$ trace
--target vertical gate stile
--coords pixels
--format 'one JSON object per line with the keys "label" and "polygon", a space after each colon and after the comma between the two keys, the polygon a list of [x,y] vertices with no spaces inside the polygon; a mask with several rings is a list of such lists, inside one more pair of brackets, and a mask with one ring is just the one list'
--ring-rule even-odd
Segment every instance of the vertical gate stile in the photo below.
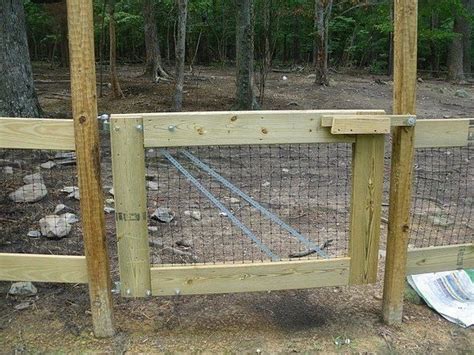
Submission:
{"label": "vertical gate stile", "polygon": [[350,267],[350,284],[361,284],[374,283],[377,277],[378,255],[380,232],[384,166],[384,135],[378,134],[376,135],[356,135],[356,141],[353,146],[352,181],[350,231],[349,254],[351,258]]}
{"label": "vertical gate stile", "polygon": [[111,116],[111,139],[113,179],[115,206],[116,233],[117,237],[121,286],[121,294],[125,297],[142,297],[151,295],[150,264],[147,222],[147,202],[145,180],[145,159],[143,125],[143,120],[141,116]]}

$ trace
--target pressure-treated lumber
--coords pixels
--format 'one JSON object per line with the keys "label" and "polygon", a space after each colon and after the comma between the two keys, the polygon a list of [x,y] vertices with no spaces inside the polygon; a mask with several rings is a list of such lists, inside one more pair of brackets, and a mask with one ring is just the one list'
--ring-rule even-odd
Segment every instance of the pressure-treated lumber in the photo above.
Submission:
{"label": "pressure-treated lumber", "polygon": [[423,119],[417,121],[415,129],[415,139],[414,144],[416,148],[447,147],[464,146],[468,145],[469,133],[469,119]]}
{"label": "pressure-treated lumber", "polygon": [[363,117],[358,118],[352,117],[338,117],[333,119],[331,130],[331,134],[389,134],[391,126],[390,123],[390,118],[386,117],[375,117],[377,118]]}
{"label": "pressure-treated lumber", "polygon": [[115,204],[116,233],[117,237],[121,288],[121,295],[127,297],[142,297],[150,295],[150,262],[147,223],[147,204],[145,184],[145,158],[144,153],[142,117],[125,118],[125,117],[117,118],[111,117],[111,140],[113,177]]}
{"label": "pressure-treated lumber", "polygon": [[353,136],[336,136],[331,134],[329,129],[321,127],[321,115],[336,114],[351,114],[380,115],[385,112],[378,110],[309,110],[307,111],[257,111],[213,112],[163,113],[146,113],[142,114],[144,122],[144,133],[145,147],[164,147],[210,145],[268,144],[304,143],[354,142]]}
{"label": "pressure-treated lumber", "polygon": [[[402,317],[408,243],[410,228],[410,214],[415,127],[398,127],[393,130],[392,139],[392,157],[390,187],[389,219],[387,243],[387,251],[384,282],[383,305],[383,319],[388,324],[401,323]],[[394,0],[394,86],[393,93],[394,101],[393,114],[416,114],[417,50],[417,0]]]}
{"label": "pressure-treated lumber", "polygon": [[337,258],[339,259],[272,262],[231,265],[215,265],[177,266],[151,267],[152,285],[152,294],[162,296],[179,294],[183,295],[229,293],[311,288],[329,286],[340,286],[348,284],[350,258]]}
{"label": "pressure-treated lumber", "polygon": [[407,275],[434,272],[449,271],[459,269],[470,269],[474,268],[474,243],[467,244],[455,245],[414,249],[408,251],[407,268]]}
{"label": "pressure-treated lumber", "polygon": [[91,0],[67,0],[70,59],[71,91],[77,161],[78,180],[80,191],[81,218],[85,252],[87,263],[90,298],[94,332],[97,337],[106,337],[114,335],[111,290],[111,284],[108,255],[107,251],[100,172],[99,140],[97,114],[96,83],[94,51],[93,9]]}
{"label": "pressure-treated lumber", "polygon": [[[382,118],[390,118],[390,124],[392,127],[401,126],[406,126],[411,125],[406,121],[410,118],[415,117],[412,115],[391,115],[385,114],[382,110],[381,113],[371,113],[370,116],[371,119]],[[359,114],[355,115],[346,114],[342,115],[338,114],[333,114],[323,115],[321,119],[321,127],[332,127],[334,119],[345,118],[349,118],[360,119],[360,116],[368,116],[361,111]]]}
{"label": "pressure-treated lumber", "polygon": [[73,283],[88,283],[86,260],[84,256],[47,255],[33,254],[0,253],[0,280],[5,281],[25,281],[48,282]]}
{"label": "pressure-treated lumber", "polygon": [[59,150],[75,150],[73,121],[65,119],[12,118],[6,117],[0,117],[0,148],[23,149],[36,149]]}
{"label": "pressure-treated lumber", "polygon": [[378,253],[380,235],[381,213],[384,170],[384,135],[361,135],[356,137],[356,142],[353,147],[352,184],[349,254],[351,258],[350,279],[350,284],[360,284],[375,283],[377,275]]}

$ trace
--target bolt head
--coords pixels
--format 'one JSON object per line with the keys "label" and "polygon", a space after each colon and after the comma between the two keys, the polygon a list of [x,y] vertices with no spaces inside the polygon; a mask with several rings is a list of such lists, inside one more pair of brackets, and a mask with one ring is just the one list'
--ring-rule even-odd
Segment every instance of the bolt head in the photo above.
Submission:
{"label": "bolt head", "polygon": [[410,126],[414,126],[416,123],[416,118],[414,117],[409,117],[407,120],[407,125]]}
{"label": "bolt head", "polygon": [[172,125],[170,125],[169,127],[168,125],[168,129],[170,132],[174,132],[176,130],[176,126]]}

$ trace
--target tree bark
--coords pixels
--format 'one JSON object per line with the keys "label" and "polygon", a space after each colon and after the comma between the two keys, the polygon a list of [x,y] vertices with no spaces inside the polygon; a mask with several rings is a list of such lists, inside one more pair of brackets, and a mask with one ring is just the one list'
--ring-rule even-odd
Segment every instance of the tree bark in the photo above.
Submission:
{"label": "tree bark", "polygon": [[161,77],[166,79],[170,76],[163,68],[156,23],[156,13],[154,0],[143,0],[144,31],[145,38],[146,58],[145,72],[144,75],[150,77],[153,81],[158,82]]}
{"label": "tree bark", "polygon": [[315,0],[315,19],[314,17],[315,40],[314,44],[315,48],[314,52],[316,56],[314,60],[315,66],[315,72],[316,76],[315,83],[319,85],[329,86],[328,71],[328,30],[329,20],[332,10],[333,0]]}
{"label": "tree bark", "polygon": [[176,111],[182,111],[183,100],[184,72],[186,43],[187,8],[188,0],[177,0],[178,4],[178,22],[176,44],[175,48],[176,66],[176,83],[173,109]]}
{"label": "tree bark", "polygon": [[[472,71],[472,55],[471,57],[472,49],[472,39],[471,35],[472,31],[472,27],[470,19],[466,15],[461,17],[460,30],[462,32],[463,58],[463,67],[464,75],[469,76]],[[462,0],[465,10],[466,14],[474,14],[474,0]]]}
{"label": "tree bark", "polygon": [[237,14],[236,43],[236,60],[237,64],[236,83],[236,100],[235,109],[240,110],[250,110],[257,109],[258,105],[256,101],[254,89],[254,54],[253,31],[252,15],[253,11],[253,0],[236,0]]}
{"label": "tree bark", "polygon": [[124,95],[121,89],[117,74],[116,67],[116,32],[115,28],[116,24],[114,15],[115,11],[115,0],[108,0],[107,8],[109,17],[109,51],[110,71],[110,75],[111,87],[113,94],[115,98],[123,98]]}
{"label": "tree bark", "polygon": [[0,0],[0,72],[2,76],[0,83],[0,116],[13,117],[40,117],[42,112],[35,92],[31,65],[27,40],[25,18],[23,5],[23,1],[19,0]]}

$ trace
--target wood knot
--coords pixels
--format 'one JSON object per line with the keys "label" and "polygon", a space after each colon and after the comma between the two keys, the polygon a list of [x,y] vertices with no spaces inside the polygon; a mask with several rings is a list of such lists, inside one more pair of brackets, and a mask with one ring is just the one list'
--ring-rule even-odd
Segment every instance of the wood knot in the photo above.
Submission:
{"label": "wood knot", "polygon": [[237,116],[232,116],[231,119],[232,123],[233,122],[237,120]]}
{"label": "wood knot", "polygon": [[266,128],[262,128],[261,131],[263,134],[267,134],[268,132],[268,130]]}
{"label": "wood knot", "polygon": [[405,224],[402,228],[403,232],[405,232],[405,233],[409,231],[410,228],[409,225]]}
{"label": "wood knot", "polygon": [[203,128],[201,127],[197,129],[198,134],[200,135],[204,135],[205,132]]}
{"label": "wood knot", "polygon": [[85,116],[83,115],[79,117],[79,122],[80,124],[84,124],[86,121],[87,120]]}

